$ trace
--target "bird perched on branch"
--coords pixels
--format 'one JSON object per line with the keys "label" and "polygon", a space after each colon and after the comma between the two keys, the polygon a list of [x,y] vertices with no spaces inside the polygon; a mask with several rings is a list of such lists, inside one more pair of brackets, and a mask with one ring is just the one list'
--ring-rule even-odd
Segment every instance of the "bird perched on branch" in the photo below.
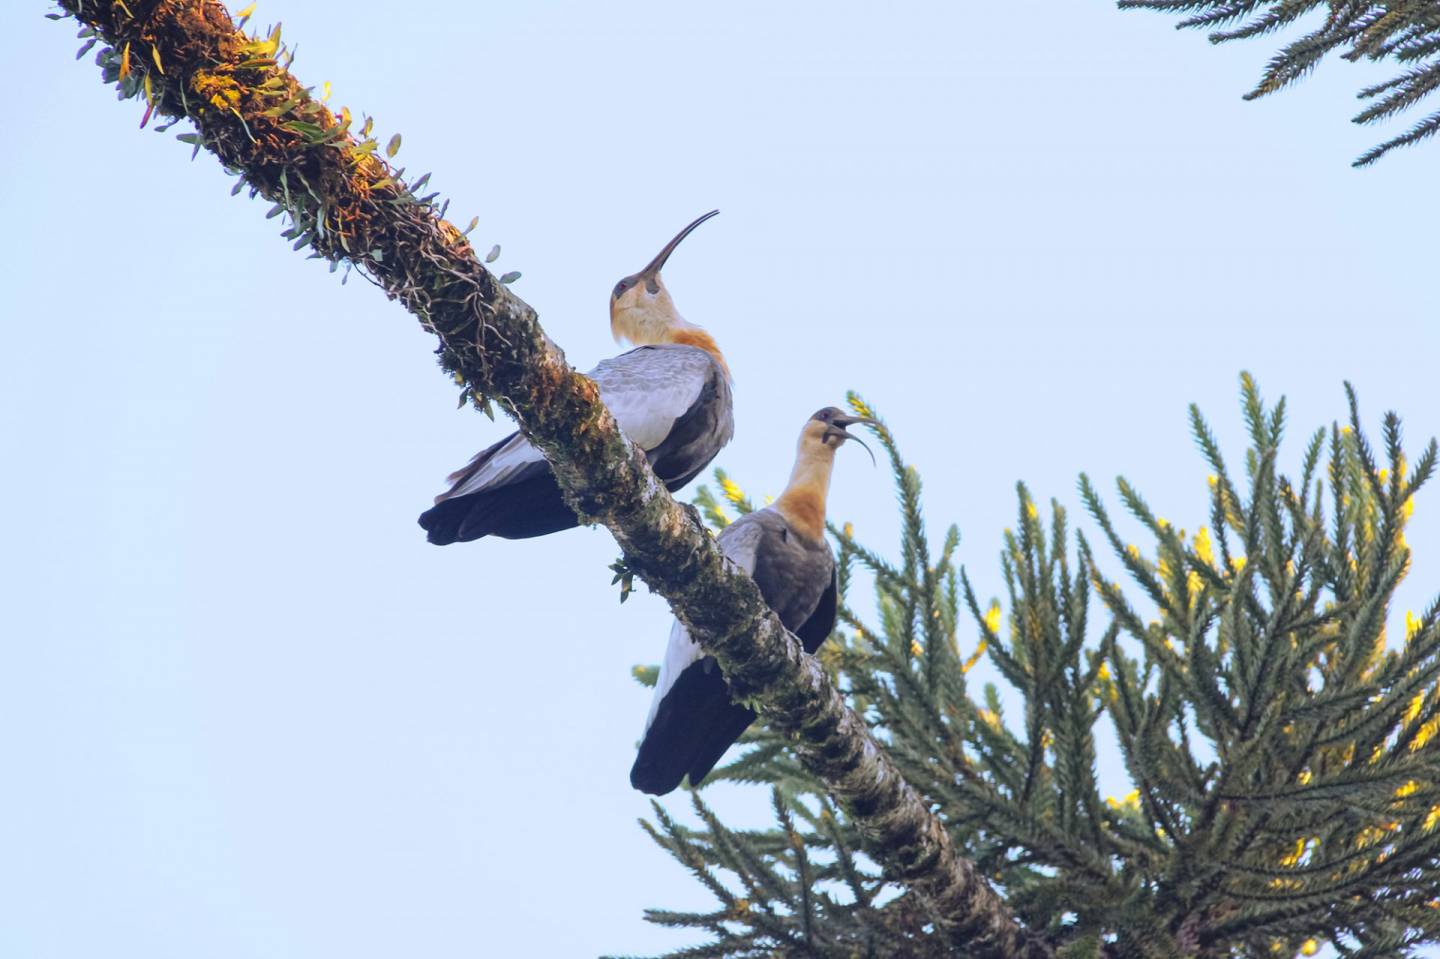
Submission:
{"label": "bird perched on branch", "polygon": [[[774,504],[744,515],[719,533],[718,543],[724,555],[752,576],[766,602],[809,653],[814,653],[829,635],[836,619],[838,585],[834,557],[824,537],[826,500],[836,451],[848,438],[865,444],[846,431],[845,426],[876,421],[829,407],[815,413],[802,430],[790,481]],[[757,717],[751,709],[734,701],[713,657],[703,653],[677,618],[671,630],[666,656],[661,666],[644,736],[629,777],[634,788],[657,796],[670,792],[688,775],[691,787],[699,785],[725,752]]]}
{"label": "bird perched on branch", "polygon": [[[617,342],[627,341],[637,348],[602,362],[587,374],[596,384],[601,398],[627,436],[645,450],[654,471],[671,492],[680,489],[704,469],[733,436],[731,380],[725,358],[709,333],[681,317],[659,273],[674,250],[689,233],[719,211],[711,211],[689,224],[642,270],[618,281],[610,298],[610,325]],[[578,525],[578,518],[566,503],[542,453],[517,432],[481,452],[447,479],[452,484],[419,519],[430,543],[444,545],[491,535],[509,539],[541,536]]]}

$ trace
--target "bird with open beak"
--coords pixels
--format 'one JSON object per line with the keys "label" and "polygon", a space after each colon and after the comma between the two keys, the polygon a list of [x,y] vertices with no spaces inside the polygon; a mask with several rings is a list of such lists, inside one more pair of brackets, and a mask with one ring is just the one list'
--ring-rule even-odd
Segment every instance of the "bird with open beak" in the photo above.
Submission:
{"label": "bird with open beak", "polygon": [[[835,560],[824,535],[826,503],[836,450],[847,440],[864,443],[845,430],[848,425],[878,423],[828,406],[815,413],[802,429],[792,473],[785,490],[773,504],[742,516],[719,533],[718,544],[725,556],[752,576],[765,601],[812,655],[832,632],[836,617],[838,585]],[[703,653],[677,618],[673,625],[639,750],[630,774],[633,787],[658,796],[673,791],[687,775],[691,786],[698,786],[757,716],[751,709],[734,701],[713,657]]]}
{"label": "bird with open beak", "polygon": [[[711,334],[680,316],[660,275],[672,252],[696,227],[719,212],[713,210],[684,227],[643,270],[619,280],[610,297],[611,330],[618,342],[628,342],[636,348],[604,361],[587,374],[624,433],[644,450],[656,475],[672,492],[684,486],[704,469],[733,436],[731,377],[726,361]],[[476,455],[467,465],[449,477],[451,485],[418,520],[431,543],[443,545],[491,535],[509,539],[540,536],[576,526],[579,520],[565,502],[542,453],[516,432]]]}

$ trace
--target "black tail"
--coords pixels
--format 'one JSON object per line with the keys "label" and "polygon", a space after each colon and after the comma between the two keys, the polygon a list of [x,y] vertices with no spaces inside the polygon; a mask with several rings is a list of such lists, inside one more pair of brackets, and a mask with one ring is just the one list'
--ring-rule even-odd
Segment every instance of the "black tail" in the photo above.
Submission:
{"label": "black tail", "polygon": [[731,701],[729,690],[713,658],[707,656],[686,668],[662,700],[640,746],[630,777],[633,788],[654,795],[663,795],[675,789],[688,774],[691,787],[698,786],[727,750],[756,718],[754,711]]}
{"label": "black tail", "polygon": [[555,480],[544,464],[537,464],[540,468],[531,475],[501,486],[443,500],[419,516],[419,525],[426,530],[429,543],[440,545],[470,541],[489,535],[510,539],[535,537],[574,527],[579,523],[575,514],[565,503]]}

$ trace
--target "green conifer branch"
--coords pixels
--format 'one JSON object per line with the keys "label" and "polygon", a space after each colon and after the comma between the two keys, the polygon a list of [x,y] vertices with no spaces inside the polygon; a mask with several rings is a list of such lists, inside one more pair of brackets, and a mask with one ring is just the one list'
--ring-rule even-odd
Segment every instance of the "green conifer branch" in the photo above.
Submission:
{"label": "green conifer branch", "polygon": [[[1359,99],[1381,98],[1352,118],[1355,123],[1368,124],[1389,119],[1425,101],[1440,85],[1440,17],[1440,4],[1432,0],[1405,0],[1383,4],[1359,0],[1160,0],[1118,0],[1119,8],[1187,14],[1176,26],[1211,30],[1209,38],[1213,44],[1274,34],[1308,17],[1324,14],[1318,27],[1288,43],[1271,59],[1256,87],[1244,96],[1251,100],[1291,86],[1315,69],[1327,55],[1349,47],[1339,54],[1348,61],[1389,59],[1414,66],[1385,82],[1361,89]],[[1353,166],[1367,166],[1397,147],[1412,145],[1440,131],[1439,111],[1361,155]]]}
{"label": "green conifer branch", "polygon": [[[1027,927],[1043,932],[1061,957],[1286,956],[1327,941],[1343,954],[1400,955],[1419,942],[1440,941],[1440,598],[1385,643],[1393,596],[1410,563],[1403,535],[1416,490],[1430,479],[1438,457],[1433,441],[1411,469],[1406,465],[1398,416],[1385,416],[1379,442],[1372,445],[1348,390],[1349,426],[1310,433],[1294,480],[1282,470],[1286,404],[1267,405],[1249,375],[1241,378],[1241,406],[1249,439],[1243,496],[1204,417],[1192,408],[1191,427],[1211,475],[1210,525],[1192,534],[1163,518],[1132,483],[1116,481],[1120,503],[1154,547],[1132,545],[1092,482],[1081,477],[1080,496],[1126,575],[1117,583],[1054,503],[1047,527],[1026,486],[1017,486],[1018,520],[1003,536],[1004,611],[982,605],[965,570],[952,568],[955,536],[934,556],[921,549],[919,485],[889,435],[886,444],[900,500],[902,539],[893,562],[843,524],[832,527],[845,573],[841,623],[823,659],[968,855],[999,884]],[[761,732],[765,780],[802,821],[822,786],[778,752],[784,737]],[[994,687],[971,691],[955,613],[968,608],[985,655],[1020,698],[1008,719]],[[1102,798],[1092,729],[1103,716],[1113,727],[1134,791]],[[816,912],[816,956],[853,955],[861,920]],[[753,925],[721,934],[711,946],[746,943],[757,955],[781,942]],[[858,613],[850,594],[861,568],[872,573],[877,623]],[[1086,637],[1092,593],[1111,618],[1098,637]],[[841,870],[813,871],[823,901]],[[800,835],[816,854],[831,852],[815,830]],[[870,894],[880,900],[889,888],[879,879]],[[923,956],[926,937],[907,946]],[[839,810],[836,829],[853,829]]]}

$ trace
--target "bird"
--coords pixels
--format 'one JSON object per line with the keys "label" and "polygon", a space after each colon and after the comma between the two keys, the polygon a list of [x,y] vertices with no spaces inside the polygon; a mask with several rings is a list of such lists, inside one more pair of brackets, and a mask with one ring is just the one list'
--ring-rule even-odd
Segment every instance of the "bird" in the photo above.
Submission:
{"label": "bird", "polygon": [[[710,333],[680,316],[660,272],[677,246],[698,226],[720,212],[714,209],[685,226],[641,271],[624,277],[614,285],[609,304],[611,331],[618,344],[627,342],[636,348],[601,362],[587,374],[624,433],[644,450],[655,473],[670,491],[677,491],[698,475],[733,437],[732,382],[727,361]],[[444,545],[491,536],[513,539],[541,536],[578,526],[578,517],[565,502],[550,467],[539,450],[517,431],[475,455],[466,466],[446,477],[450,485],[418,519],[430,543]]]}
{"label": "bird", "polygon": [[[874,420],[827,407],[815,412],[801,431],[793,470],[784,492],[769,506],[743,515],[720,532],[717,542],[724,556],[751,575],[764,599],[788,630],[796,635],[806,652],[813,654],[831,633],[837,613],[838,578],[834,557],[824,536],[826,502],[836,451],[849,438],[865,444],[844,428],[860,423],[878,425]],[[687,775],[692,789],[702,782],[722,756],[757,717],[751,709],[734,701],[714,658],[701,650],[677,618],[671,629],[666,654],[659,673],[641,744],[629,776],[634,789],[659,796],[674,790]]]}

